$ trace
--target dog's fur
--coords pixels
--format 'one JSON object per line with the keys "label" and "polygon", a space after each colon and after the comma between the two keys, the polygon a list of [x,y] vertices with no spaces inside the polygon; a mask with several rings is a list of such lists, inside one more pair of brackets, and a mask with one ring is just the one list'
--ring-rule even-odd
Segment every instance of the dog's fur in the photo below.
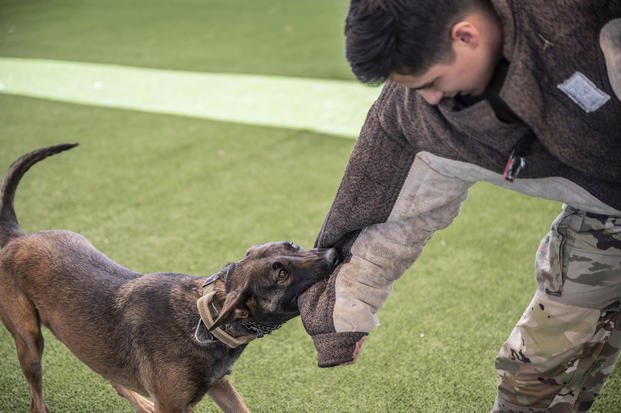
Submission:
{"label": "dog's fur", "polygon": [[[248,411],[244,403],[226,376],[246,345],[232,349],[210,336],[206,328],[201,326],[196,302],[202,296],[205,279],[183,274],[161,273],[141,275],[110,260],[98,251],[81,235],[67,231],[46,231],[24,234],[19,227],[13,207],[14,194],[21,177],[32,165],[46,157],[71,148],[76,145],[59,145],[34,151],[19,158],[5,174],[0,191],[0,318],[14,338],[20,365],[30,387],[32,413],[49,411],[42,397],[42,361],[43,341],[40,325],[45,325],[85,364],[111,382],[114,388],[140,412],[188,412],[207,392],[227,413]],[[216,292],[213,304],[221,310],[211,330],[219,326],[233,336],[249,335],[248,321],[269,326],[278,325],[298,315],[297,297],[314,282],[329,275],[336,265],[335,250],[304,250],[288,242],[261,245],[251,248],[242,260],[225,266],[213,284]]]}

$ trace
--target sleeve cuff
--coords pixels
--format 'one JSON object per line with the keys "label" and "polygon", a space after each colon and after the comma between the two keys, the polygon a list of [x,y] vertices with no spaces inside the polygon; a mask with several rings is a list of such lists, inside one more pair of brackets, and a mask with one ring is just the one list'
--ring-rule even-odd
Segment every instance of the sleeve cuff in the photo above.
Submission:
{"label": "sleeve cuff", "polygon": [[354,361],[354,353],[357,342],[367,335],[367,333],[361,332],[335,332],[331,333],[320,334],[313,336],[313,341],[318,353],[318,365],[321,369],[335,366]]}

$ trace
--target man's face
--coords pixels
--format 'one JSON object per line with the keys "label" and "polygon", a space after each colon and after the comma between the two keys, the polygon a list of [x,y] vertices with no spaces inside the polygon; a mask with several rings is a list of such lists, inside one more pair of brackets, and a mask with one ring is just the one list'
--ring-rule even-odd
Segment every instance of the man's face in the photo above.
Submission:
{"label": "man's face", "polygon": [[444,98],[454,97],[459,94],[464,95],[479,95],[483,93],[492,79],[495,67],[500,57],[500,35],[488,29],[484,32],[488,37],[483,37],[480,31],[470,23],[466,22],[457,24],[453,30],[452,57],[448,62],[436,64],[420,75],[406,75],[393,73],[388,77],[394,81],[414,90],[431,105],[437,105]]}

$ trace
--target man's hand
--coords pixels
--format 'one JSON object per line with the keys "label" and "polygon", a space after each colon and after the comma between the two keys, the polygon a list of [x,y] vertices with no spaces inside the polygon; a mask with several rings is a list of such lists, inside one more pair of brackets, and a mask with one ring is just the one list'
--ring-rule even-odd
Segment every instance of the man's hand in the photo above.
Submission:
{"label": "man's hand", "polygon": [[299,297],[298,304],[303,324],[306,330],[313,340],[318,353],[318,367],[330,367],[347,364],[353,364],[361,349],[364,340],[367,334],[366,332],[337,332],[334,326],[333,317],[335,298],[335,283],[340,267],[326,280],[322,280],[311,287]]}
{"label": "man's hand", "polygon": [[618,99],[621,99],[621,17],[610,21],[601,29],[599,41],[602,51],[605,57],[609,81]]}
{"label": "man's hand", "polygon": [[353,360],[350,362],[344,363],[341,365],[350,365],[355,363],[359,354],[360,354],[363,345],[366,338],[366,336],[364,336],[356,343],[353,355]]}

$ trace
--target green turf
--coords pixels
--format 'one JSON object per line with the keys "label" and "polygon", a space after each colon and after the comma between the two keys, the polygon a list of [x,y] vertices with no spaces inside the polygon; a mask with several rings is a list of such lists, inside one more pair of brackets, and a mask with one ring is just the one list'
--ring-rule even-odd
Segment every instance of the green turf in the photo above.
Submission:
{"label": "green turf", "polygon": [[[336,187],[352,144],[349,140],[279,129],[270,129],[40,101],[35,99],[0,96],[0,121],[3,125],[0,163],[4,166],[26,150],[62,141],[79,141],[82,146],[37,165],[24,179],[15,202],[22,225],[29,231],[48,228],[66,228],[83,233],[113,259],[139,271],[176,271],[207,275],[229,260],[238,258],[250,244],[286,238],[310,246]],[[532,199],[485,185],[476,185],[455,224],[435,236],[413,269],[396,283],[395,290],[380,314],[382,325],[369,337],[357,365],[327,370],[316,369],[314,348],[297,319],[267,338],[252,343],[235,366],[233,379],[253,411],[274,412],[368,411],[479,412],[489,408],[495,389],[494,355],[529,300],[534,287],[532,263],[536,245],[560,207],[555,203]],[[74,359],[56,340],[46,333],[45,393],[53,411],[90,412],[131,411],[103,380]],[[0,411],[13,412],[25,411],[28,400],[25,384],[17,365],[13,345],[5,329],[0,329]],[[600,413],[621,402],[618,373],[600,399]],[[212,402],[206,398],[196,411],[215,411]]]}
{"label": "green turf", "polygon": [[[354,141],[331,136],[284,129],[246,126],[180,117],[81,106],[0,94],[0,171],[22,153],[44,145],[77,140],[82,146],[38,164],[25,177],[17,194],[16,209],[26,231],[61,227],[82,233],[111,258],[138,271],[175,271],[203,275],[238,257],[252,244],[286,238],[310,247],[335,192]],[[233,381],[253,412],[484,412],[490,409],[495,393],[494,357],[534,291],[533,259],[538,242],[561,207],[557,203],[533,199],[483,184],[476,185],[455,224],[435,235],[414,267],[395,284],[394,291],[379,315],[382,325],[370,335],[358,362],[350,367],[318,370],[314,348],[298,318],[266,338],[251,343],[234,368]],[[306,77],[348,78],[340,46],[345,1],[290,0],[270,1],[58,1],[0,0],[0,56],[36,57],[188,70],[286,75]],[[54,412],[130,412],[129,406],[105,381],[83,365],[46,331],[44,386],[47,401]],[[27,412],[28,394],[9,333],[0,326],[0,412]],[[597,413],[616,412],[621,404],[621,376],[618,368],[593,410]],[[217,412],[209,397],[198,404],[197,412]]]}
{"label": "green turf", "polygon": [[348,2],[343,0],[100,0],[0,0],[0,55],[5,56],[55,59],[196,71],[265,74],[336,79],[352,79],[343,52],[344,17]]}

